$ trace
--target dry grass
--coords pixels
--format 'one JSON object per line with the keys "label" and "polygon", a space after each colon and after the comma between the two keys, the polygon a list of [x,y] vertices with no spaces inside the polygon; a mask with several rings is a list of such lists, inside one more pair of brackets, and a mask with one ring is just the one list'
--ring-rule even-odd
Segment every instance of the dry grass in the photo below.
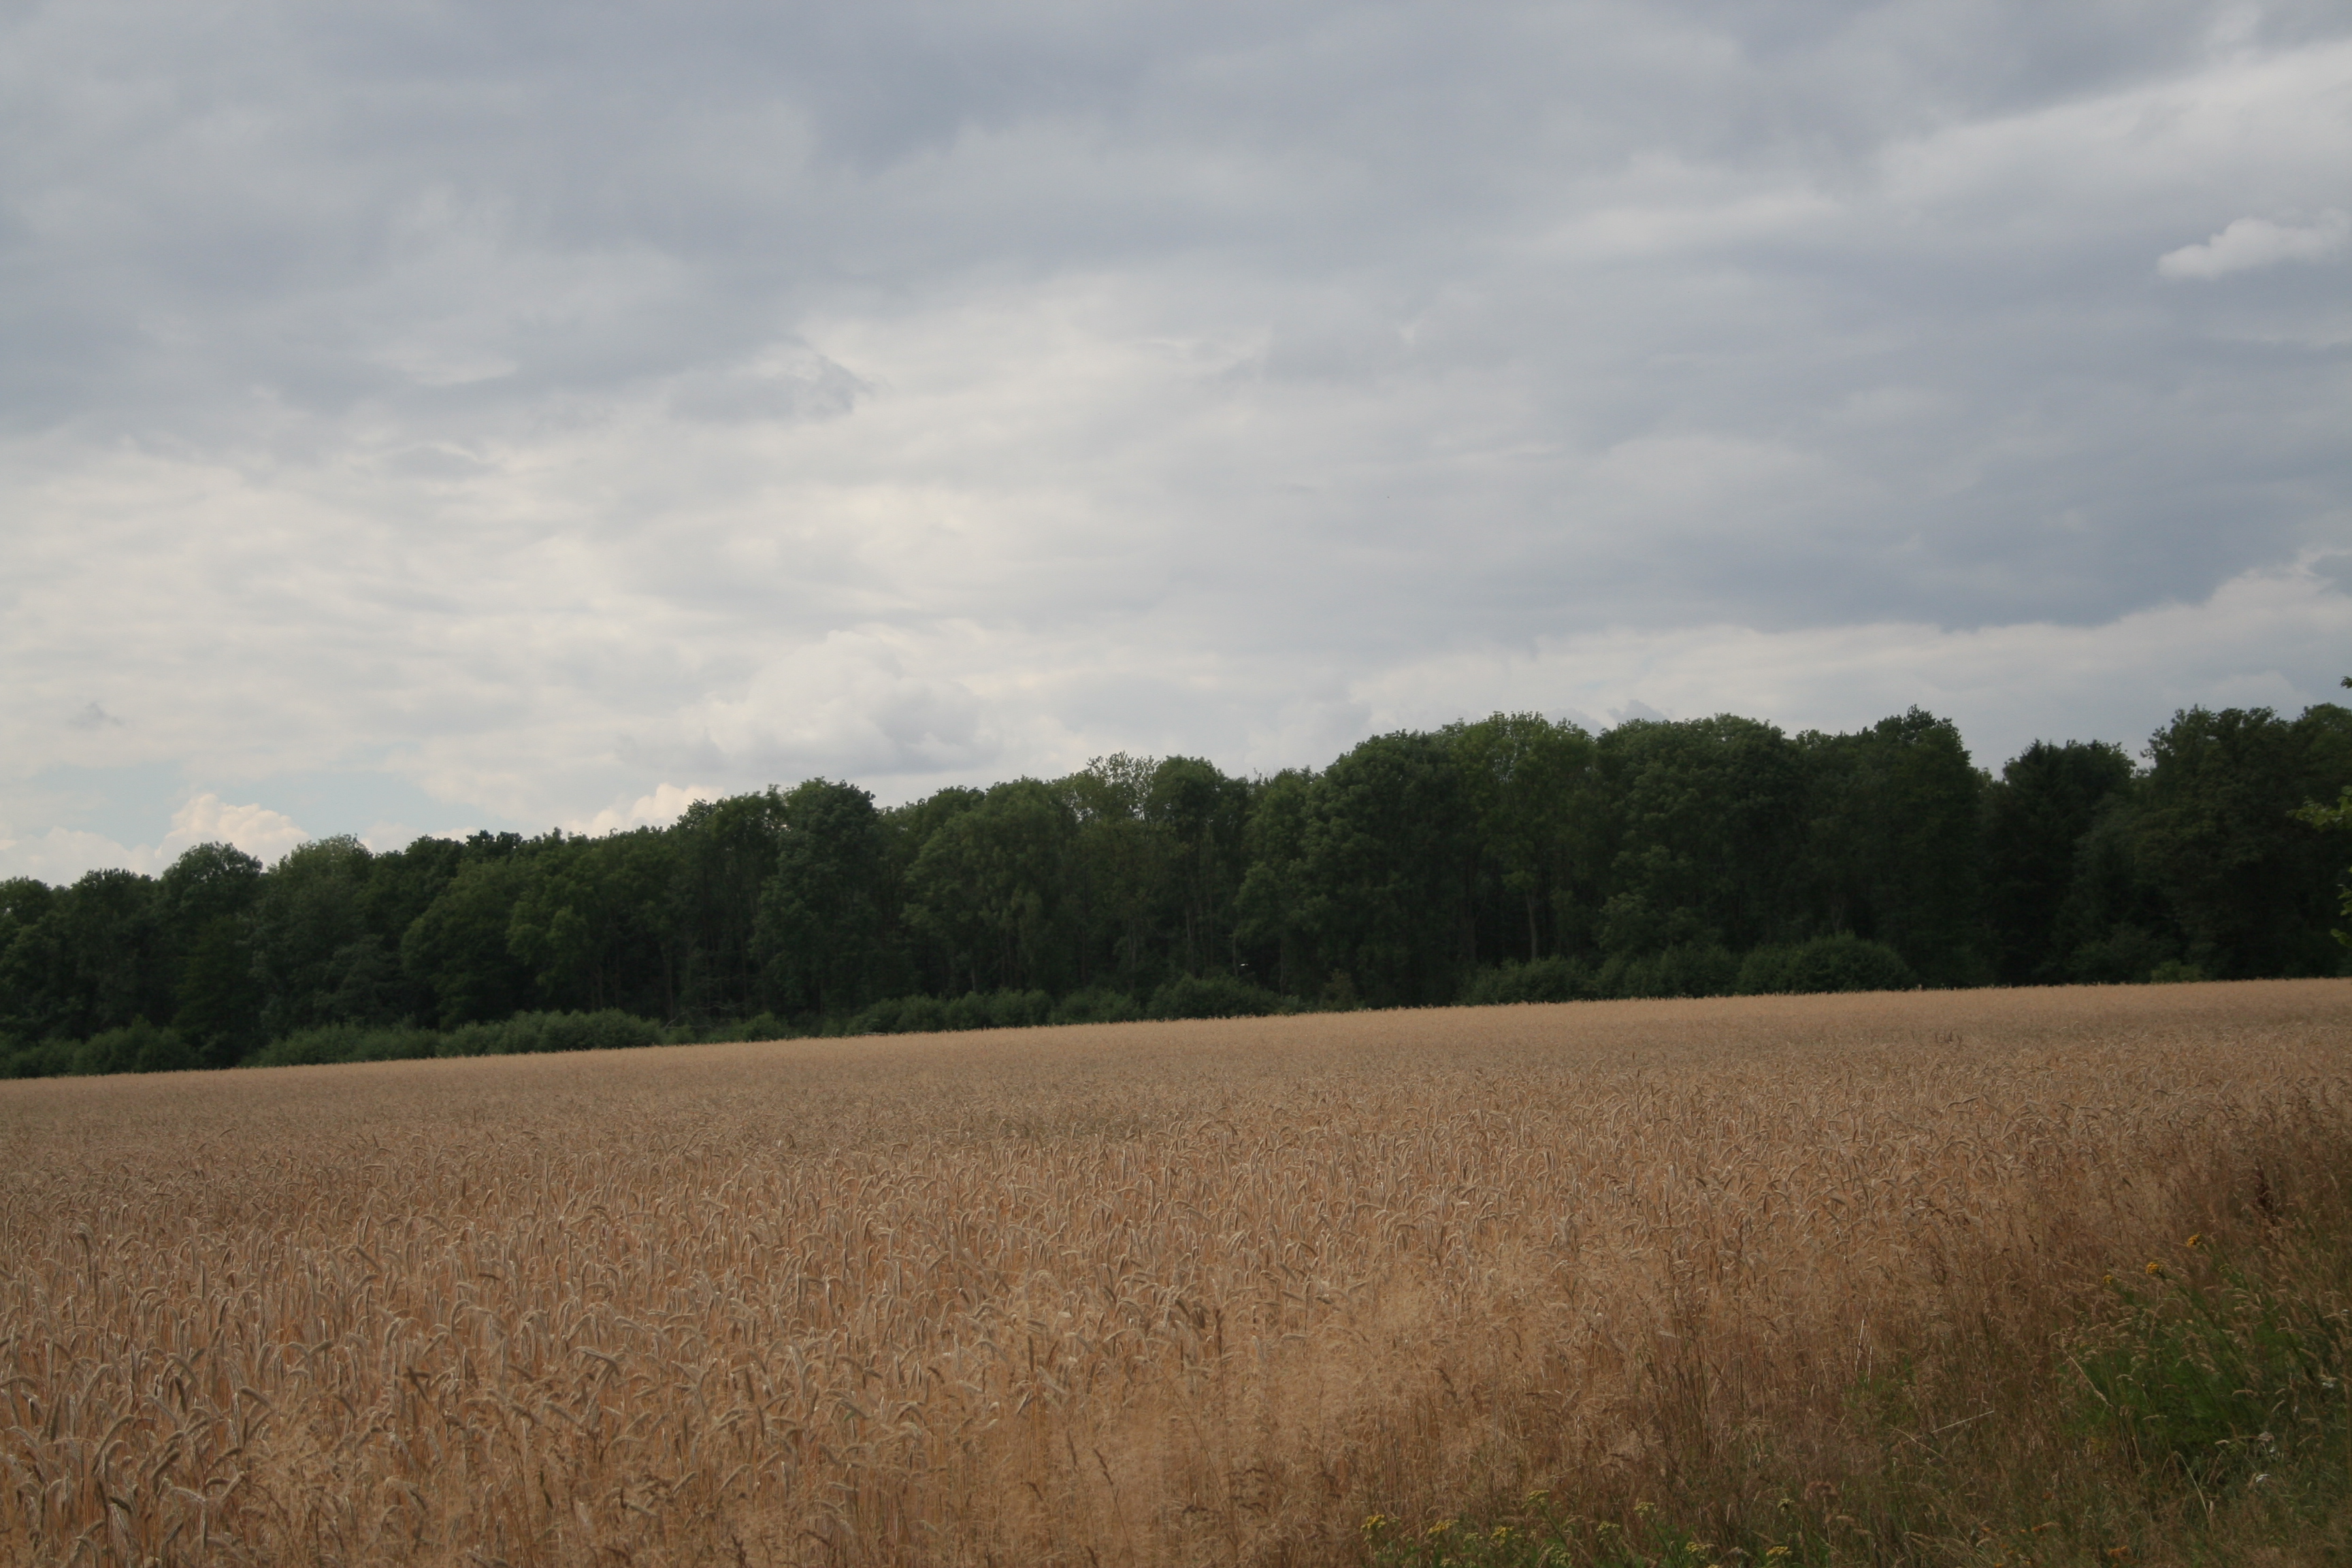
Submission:
{"label": "dry grass", "polygon": [[1599,1500],[1751,1470],[1759,1487],[1857,1464],[1846,1394],[1900,1353],[1927,1384],[1977,1363],[1938,1346],[2044,1343],[2105,1269],[2301,1203],[2336,1201],[2352,1110],[2352,984],[2310,984],[1580,1005],[655,1050],[0,1086],[0,1556],[55,1563],[1312,1563],[1357,1561],[1361,1517],[1546,1484]]}

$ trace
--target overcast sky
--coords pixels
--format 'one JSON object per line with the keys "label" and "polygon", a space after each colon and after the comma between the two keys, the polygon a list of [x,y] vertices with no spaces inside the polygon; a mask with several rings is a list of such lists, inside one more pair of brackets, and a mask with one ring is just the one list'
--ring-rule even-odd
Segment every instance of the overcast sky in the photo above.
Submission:
{"label": "overcast sky", "polygon": [[270,859],[305,835],[586,828],[668,819],[689,796],[834,775],[894,801],[1131,752],[1201,753],[1236,772],[1321,763],[1367,734],[1526,707],[1586,721],[1738,711],[1795,728],[1852,728],[1914,704],[1953,717],[1991,769],[2037,737],[2144,741],[2178,707],[2323,701],[2352,662],[2352,19],[2344,4],[2033,3],[1245,4],[190,5],[76,0],[0,11],[0,872],[60,879],[226,837]]}

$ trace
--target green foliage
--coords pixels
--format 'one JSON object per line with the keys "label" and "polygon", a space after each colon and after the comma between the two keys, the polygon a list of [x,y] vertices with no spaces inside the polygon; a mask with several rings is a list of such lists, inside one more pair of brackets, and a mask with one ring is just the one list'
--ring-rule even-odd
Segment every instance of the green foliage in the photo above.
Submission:
{"label": "green foliage", "polygon": [[1466,807],[1464,778],[1445,741],[1436,736],[1400,732],[1363,742],[1309,784],[1299,860],[1294,871],[1300,922],[1311,932],[1322,961],[1346,972],[1365,1000],[1375,1005],[1424,1005],[1452,1000],[1475,956],[1469,938],[1469,900],[1475,864],[1475,839]]}
{"label": "green foliage", "polygon": [[819,779],[805,782],[783,796],[775,870],[762,891],[754,935],[769,997],[790,1012],[814,1014],[848,1011],[862,1005],[897,977],[884,870],[887,846],[870,794],[850,785]]}
{"label": "green foliage", "polygon": [[[509,1016],[532,1001],[535,986],[528,960],[516,952],[512,936],[517,912],[530,881],[526,868],[511,854],[467,862],[402,936],[399,961],[406,974],[430,989],[433,1018],[444,1028]],[[340,1007],[320,1009],[323,1016],[369,1022],[383,1021],[381,1006],[363,1012],[347,1003]],[[356,952],[349,945],[336,955],[348,967]]]}
{"label": "green foliage", "polygon": [[2352,778],[2352,710],[2321,703],[2290,721],[2265,709],[2184,711],[2151,740],[2148,786],[2131,825],[2134,852],[2163,895],[2187,958],[2218,977],[2334,973],[2338,959],[2326,929],[2337,904],[2343,855],[2326,832],[2298,814],[2309,801],[2338,794]]}
{"label": "green foliage", "polygon": [[446,1033],[411,1026],[375,1026],[349,1023],[322,1026],[293,1033],[270,1043],[252,1058],[250,1065],[268,1067],[632,1048],[663,1043],[664,1032],[652,1021],[614,1009],[587,1013],[525,1012],[498,1022],[467,1024]]}
{"label": "green foliage", "polygon": [[1602,994],[1591,964],[1580,959],[1554,956],[1522,963],[1513,961],[1475,973],[1461,997],[1465,1005],[1476,1005],[1566,1002],[1600,997]]}
{"label": "green foliage", "polygon": [[[520,1016],[625,1013],[677,1040],[1282,1010],[1974,984],[1996,979],[2102,983],[2352,971],[2330,935],[2352,822],[2352,712],[2325,704],[2290,721],[2263,710],[2186,710],[2152,738],[2147,768],[2108,743],[2033,745],[1991,780],[1977,772],[1949,722],[1916,710],[1844,735],[1804,734],[1733,717],[1623,724],[1596,738],[1536,713],[1374,737],[1318,772],[1226,776],[1205,760],[1115,754],[1057,781],[946,790],[883,811],[846,782],[698,802],[670,827],[600,837],[479,834],[379,853],[346,837],[302,845],[273,868],[219,843],[193,847],[159,878],[95,871],[68,888],[0,881],[0,1028],[11,1072],[81,1071],[92,1037],[145,1025],[215,1066],[359,1049],[350,1032],[499,1028]],[[467,1048],[504,1049],[504,1035],[468,1034]]]}
{"label": "green foliage", "polygon": [[1026,779],[993,787],[978,805],[950,818],[930,836],[908,871],[908,919],[915,930],[933,941],[945,955],[950,991],[960,974],[971,982],[969,988],[1035,985],[1056,978],[1055,941],[1065,915],[1066,869],[1077,826],[1068,804],[1049,786]]}
{"label": "green foliage", "polygon": [[1759,947],[1748,954],[1738,969],[1736,989],[1742,994],[1801,994],[1909,989],[1918,984],[1916,975],[1901,955],[1885,944],[1863,940],[1849,933],[1838,933],[1794,945]]}
{"label": "green foliage", "polygon": [[1601,964],[1594,979],[1599,995],[1621,998],[1653,998],[1726,995],[1734,993],[1739,975],[1739,961],[1717,942],[1683,942],[1652,953],[1614,953]]}
{"label": "green foliage", "polygon": [[1281,1010],[1281,999],[1274,994],[1229,975],[1183,975],[1157,988],[1149,1000],[1148,1016],[1160,1019],[1192,1019],[1266,1016]]}
{"label": "green foliage", "polygon": [[1541,956],[1543,913],[1571,890],[1578,869],[1592,857],[1591,776],[1595,749],[1591,737],[1575,724],[1552,722],[1538,713],[1497,713],[1482,721],[1449,726],[1445,731],[1485,854],[1495,868],[1503,889],[1519,903],[1526,916],[1527,959],[1532,963]]}
{"label": "green foliage", "polygon": [[2130,788],[2134,766],[2121,746],[2105,742],[2035,743],[2003,767],[2001,778],[1987,791],[1983,851],[1985,879],[1998,976],[2011,985],[2064,980],[2065,955],[2058,942],[2060,916],[2074,885],[2076,847],[2110,802]]}
{"label": "green foliage", "polygon": [[1052,1022],[1057,1025],[1126,1022],[1142,1019],[1146,1014],[1130,994],[1107,987],[1097,986],[1081,990],[1063,998],[1055,1007]]}
{"label": "green foliage", "polygon": [[877,1003],[849,1019],[840,1032],[850,1035],[940,1032],[1032,1026],[1057,1021],[1053,998],[1044,991],[1005,988],[993,993],[968,993],[944,1001],[923,994]]}
{"label": "green foliage", "polygon": [[2110,1432],[2144,1461],[2175,1464],[2189,1480],[2204,1486],[2278,1465],[2303,1450],[2343,1454],[2352,1406],[2340,1382],[2349,1339],[2339,1314],[2332,1320],[2320,1302],[2287,1297],[2234,1261],[2193,1237],[2182,1261],[2148,1263],[2137,1276],[2109,1277],[2110,1304],[2069,1346],[2069,1362],[2082,1380],[2074,1415],[2084,1429]]}
{"label": "green foliage", "polygon": [[257,1052],[247,1065],[258,1067],[307,1066],[375,1061],[418,1059],[454,1053],[441,1048],[446,1037],[433,1031],[407,1026],[383,1026],[344,1022],[314,1026],[285,1035]]}
{"label": "green foliage", "polygon": [[1360,1523],[1363,1560],[1383,1568],[1800,1568],[1843,1563],[2107,1565],[2142,1562],[2341,1561],[2352,1520],[2352,1326],[2345,1309],[2352,1255],[2342,1235],[2274,1217],[2263,1220],[2257,1250],[2243,1263],[2191,1237],[2178,1256],[2109,1279],[2079,1321],[2047,1343],[1981,1345],[1965,1379],[1922,1348],[1853,1380],[1843,1399],[1847,1457],[1780,1455],[1762,1430],[1718,1468],[1691,1457],[1670,1468],[1652,1501],[1605,1474],[1565,1476],[1561,1491],[1465,1500],[1461,1507],[1414,1520],[1375,1511]]}
{"label": "green foliage", "polygon": [[1933,985],[1975,985],[1993,977],[1983,916],[1980,830],[1987,781],[1972,765],[1954,725],[1915,708],[1852,736],[1802,736],[1808,764],[1808,846],[1803,868],[1810,927],[1815,933],[1849,932],[1884,943]]}

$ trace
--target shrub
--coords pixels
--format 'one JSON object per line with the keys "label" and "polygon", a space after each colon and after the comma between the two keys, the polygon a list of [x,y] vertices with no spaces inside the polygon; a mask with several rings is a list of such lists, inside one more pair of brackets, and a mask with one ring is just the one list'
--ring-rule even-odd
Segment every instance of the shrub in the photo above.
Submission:
{"label": "shrub", "polygon": [[70,1048],[68,1072],[86,1075],[187,1070],[202,1066],[198,1054],[173,1031],[140,1019],[128,1026],[104,1031]]}
{"label": "shrub", "polygon": [[1597,978],[1590,964],[1580,960],[1557,955],[1523,963],[1509,961],[1497,967],[1482,969],[1473,976],[1464,994],[1464,1003],[1475,1005],[1562,1002],[1599,996]]}
{"label": "shrub", "polygon": [[847,1021],[842,1032],[852,1035],[932,1032],[953,1026],[947,1022],[946,1009],[940,1000],[923,994],[876,1003]]}
{"label": "shrub", "polygon": [[1892,948],[1842,932],[1790,946],[1764,946],[1752,951],[1739,967],[1735,989],[1740,994],[1801,994],[1911,989],[1917,984],[1915,973]]}
{"label": "shrub", "polygon": [[528,1013],[516,1015],[502,1025],[487,1026],[502,1036],[492,1054],[526,1054],[640,1047],[658,1043],[662,1032],[652,1021],[617,1010],[608,1009],[592,1013]]}
{"label": "shrub", "polygon": [[66,1041],[52,1040],[37,1044],[13,1044],[0,1058],[0,1078],[25,1079],[66,1075],[73,1071],[72,1059],[73,1046]]}
{"label": "shrub", "polygon": [[1155,989],[1148,1005],[1149,1016],[1160,1019],[1191,1019],[1267,1016],[1279,1010],[1280,999],[1273,994],[1228,974],[1199,976],[1182,975]]}
{"label": "shrub", "polygon": [[1131,995],[1106,987],[1091,987],[1066,995],[1054,1009],[1051,1021],[1056,1024],[1078,1024],[1135,1021],[1143,1017],[1145,1013]]}
{"label": "shrub", "polygon": [[1654,954],[1640,956],[1614,955],[1601,966],[1595,981],[1596,994],[1609,997],[1646,998],[1731,994],[1740,974],[1739,962],[1720,945],[1691,943],[1675,946]]}
{"label": "shrub", "polygon": [[340,1023],[298,1031],[266,1046],[249,1060],[249,1065],[266,1067],[416,1059],[449,1053],[440,1048],[443,1037],[429,1030],[407,1026],[375,1026]]}
{"label": "shrub", "polygon": [[1051,1022],[1054,1004],[1049,994],[1042,990],[1020,990],[1005,989],[989,994],[985,999],[985,1013],[989,1026],[1003,1028],[1040,1026]]}
{"label": "shrub", "polygon": [[2068,978],[2082,984],[2128,984],[2147,982],[2158,966],[2178,957],[2169,941],[2136,926],[2119,926],[2105,937],[2078,946],[2067,960]]}

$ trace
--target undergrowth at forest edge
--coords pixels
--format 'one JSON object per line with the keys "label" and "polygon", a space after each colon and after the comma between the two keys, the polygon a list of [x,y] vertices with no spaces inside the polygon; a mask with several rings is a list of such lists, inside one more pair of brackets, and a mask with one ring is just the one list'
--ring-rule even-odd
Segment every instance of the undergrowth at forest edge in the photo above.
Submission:
{"label": "undergrowth at forest edge", "polygon": [[1837,1563],[2042,1565],[2241,1562],[2255,1552],[2275,1564],[2352,1561],[2352,1250],[2341,1214],[2264,1226],[2242,1258],[2200,1234],[2184,1239],[2178,1257],[2120,1267],[2095,1285],[2078,1322],[2034,1358],[2033,1375],[2005,1380],[2011,1397],[1935,1426],[1917,1363],[1856,1381],[1845,1393],[1844,1426],[1884,1462],[1831,1479],[1790,1474],[1763,1439],[1737,1470],[1700,1475],[1667,1500],[1611,1498],[1605,1486],[1570,1504],[1544,1489],[1449,1517],[1408,1521],[1373,1512],[1360,1525],[1367,1560],[1377,1568],[1803,1568]]}

